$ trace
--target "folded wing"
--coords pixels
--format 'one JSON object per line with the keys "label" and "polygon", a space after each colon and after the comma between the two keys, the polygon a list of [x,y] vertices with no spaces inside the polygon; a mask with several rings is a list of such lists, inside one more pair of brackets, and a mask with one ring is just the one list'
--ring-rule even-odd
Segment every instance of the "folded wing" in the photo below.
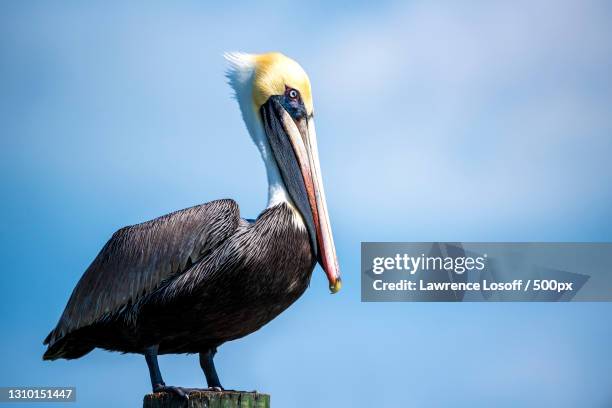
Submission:
{"label": "folded wing", "polygon": [[184,272],[218,246],[235,231],[240,221],[239,208],[232,199],[214,201],[182,210],[139,224],[123,228],[117,231],[106,244],[81,278],[74,290],[56,328],[47,337],[44,343],[49,345],[49,349],[44,358],[56,356],[49,355],[53,344],[72,332],[101,320],[133,304],[156,289],[166,281]]}

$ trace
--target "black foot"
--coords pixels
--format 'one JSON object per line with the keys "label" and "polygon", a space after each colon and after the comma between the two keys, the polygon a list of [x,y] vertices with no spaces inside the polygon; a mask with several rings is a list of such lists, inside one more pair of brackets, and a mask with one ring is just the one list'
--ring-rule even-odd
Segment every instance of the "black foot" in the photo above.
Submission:
{"label": "black foot", "polygon": [[154,385],[153,390],[154,393],[161,392],[166,392],[177,396],[182,399],[187,400],[189,399],[189,395],[190,389],[181,387],[171,386],[167,386],[163,384],[158,384]]}

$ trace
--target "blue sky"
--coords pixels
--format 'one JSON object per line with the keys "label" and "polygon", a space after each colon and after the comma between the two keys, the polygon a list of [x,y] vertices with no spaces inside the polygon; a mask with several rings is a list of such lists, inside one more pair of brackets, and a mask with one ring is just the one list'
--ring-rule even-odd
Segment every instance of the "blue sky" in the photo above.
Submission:
{"label": "blue sky", "polygon": [[[77,385],[79,407],[136,406],[149,388],[147,370],[142,357],[96,351],[78,361],[41,362],[42,340],[55,324],[76,281],[110,235],[120,227],[216,198],[234,197],[245,217],[255,217],[265,204],[267,193],[263,164],[241,121],[239,111],[224,78],[223,51],[282,51],[298,60],[310,75],[313,87],[321,163],[332,223],[344,279],[344,291],[330,297],[322,270],[315,270],[310,290],[289,311],[255,334],[221,347],[216,362],[225,386],[271,392],[275,407],[434,406],[609,406],[612,399],[610,304],[361,304],[359,297],[359,248],[362,241],[612,241],[612,119],[609,110],[612,105],[612,7],[604,1],[563,1],[362,3],[333,5],[279,2],[225,6],[193,2],[86,2],[4,2],[0,8],[0,176],[2,183],[0,238],[3,286],[0,385]],[[161,365],[167,383],[189,386],[204,384],[195,356],[162,356]]]}

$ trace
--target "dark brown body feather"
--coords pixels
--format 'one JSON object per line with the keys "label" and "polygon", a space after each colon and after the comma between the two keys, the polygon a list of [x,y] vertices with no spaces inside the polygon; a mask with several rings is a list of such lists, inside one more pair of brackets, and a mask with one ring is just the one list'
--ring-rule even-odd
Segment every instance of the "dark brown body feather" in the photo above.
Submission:
{"label": "dark brown body feather", "polygon": [[193,353],[203,351],[254,332],[282,312],[303,294],[309,283],[315,260],[307,230],[294,222],[295,210],[284,203],[267,209],[252,223],[240,218],[238,207],[233,200],[220,200],[173,213],[148,222],[119,230],[108,242],[78,283],[58,324],[45,341],[49,346],[44,359],[77,358],[97,347],[115,351],[140,353],[147,347],[158,344],[160,353]]}

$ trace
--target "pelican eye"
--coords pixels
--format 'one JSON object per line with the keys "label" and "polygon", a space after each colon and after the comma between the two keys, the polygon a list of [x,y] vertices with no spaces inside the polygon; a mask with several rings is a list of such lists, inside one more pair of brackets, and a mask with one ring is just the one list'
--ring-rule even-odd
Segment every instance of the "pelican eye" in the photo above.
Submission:
{"label": "pelican eye", "polygon": [[297,100],[299,96],[299,93],[294,89],[289,89],[287,93],[288,97],[294,100]]}
{"label": "pelican eye", "polygon": [[290,114],[292,118],[296,119],[300,119],[306,116],[306,111],[299,92],[298,90],[287,86],[286,87],[282,100],[282,104],[286,111]]}

